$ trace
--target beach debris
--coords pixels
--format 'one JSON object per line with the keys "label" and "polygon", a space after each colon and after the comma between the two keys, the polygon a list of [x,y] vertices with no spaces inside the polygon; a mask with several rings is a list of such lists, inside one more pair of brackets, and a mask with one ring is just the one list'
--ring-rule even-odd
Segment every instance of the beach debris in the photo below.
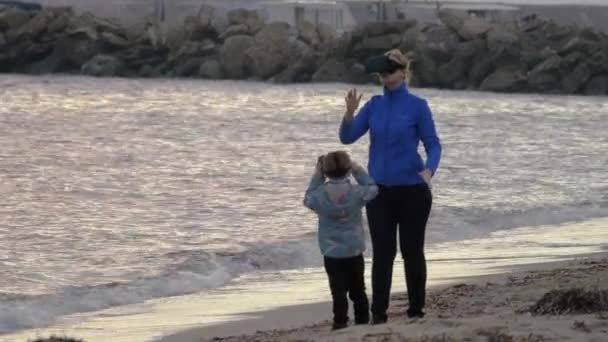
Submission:
{"label": "beach debris", "polygon": [[83,342],[85,341],[81,339],[77,339],[69,337],[61,337],[53,335],[47,338],[39,338],[35,340],[31,341],[32,342]]}
{"label": "beach debris", "polygon": [[580,288],[560,290],[553,290],[547,293],[534,305],[530,308],[531,314],[540,315],[578,314],[583,314],[596,313],[604,311],[608,311],[608,290],[587,290]]}
{"label": "beach debris", "polygon": [[585,321],[574,321],[573,325],[573,329],[576,330],[586,332],[588,333],[591,332],[591,329],[587,326]]}

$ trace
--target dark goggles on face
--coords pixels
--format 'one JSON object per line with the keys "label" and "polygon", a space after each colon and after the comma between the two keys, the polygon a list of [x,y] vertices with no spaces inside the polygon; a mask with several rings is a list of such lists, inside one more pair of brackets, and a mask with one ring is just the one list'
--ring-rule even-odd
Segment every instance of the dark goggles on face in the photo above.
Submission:
{"label": "dark goggles on face", "polygon": [[365,63],[365,68],[367,73],[376,73],[384,76],[392,74],[398,70],[403,68],[403,66],[391,60],[387,57],[383,55],[379,56],[376,56],[368,58]]}

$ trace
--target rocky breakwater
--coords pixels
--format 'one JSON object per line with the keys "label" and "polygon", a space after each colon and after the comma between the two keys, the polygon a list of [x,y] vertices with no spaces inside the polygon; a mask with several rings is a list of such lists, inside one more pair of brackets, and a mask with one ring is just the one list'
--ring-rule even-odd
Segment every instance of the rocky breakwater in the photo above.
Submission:
{"label": "rocky breakwater", "polygon": [[370,56],[398,47],[412,56],[412,83],[416,86],[455,89],[476,89],[501,92],[527,92],[608,95],[608,36],[593,30],[559,26],[552,22],[534,18],[503,24],[492,24],[458,11],[438,11],[442,25],[422,25],[413,20],[370,23],[338,36],[331,27],[302,21],[295,28],[284,22],[266,22],[254,11],[238,9],[221,16],[213,7],[203,6],[196,15],[185,17],[171,27],[160,27],[149,24],[132,27],[122,27],[111,21],[88,14],[77,14],[70,8],[48,8],[38,11],[25,11],[6,6],[0,8],[0,71],[33,74],[60,73],[130,77],[195,77],[207,79],[246,79],[281,83],[304,82],[331,82],[370,83],[378,80],[364,72],[363,62]]}

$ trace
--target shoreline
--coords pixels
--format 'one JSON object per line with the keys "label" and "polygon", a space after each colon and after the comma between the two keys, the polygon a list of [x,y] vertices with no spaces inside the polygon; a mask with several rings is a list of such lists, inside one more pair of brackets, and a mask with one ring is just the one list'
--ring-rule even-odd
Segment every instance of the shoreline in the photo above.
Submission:
{"label": "shoreline", "polygon": [[[472,306],[467,306],[462,313],[458,307],[451,309],[456,312],[450,313],[437,309],[442,307],[442,302],[448,302],[475,292],[485,292],[492,298],[510,288],[516,297],[523,297],[531,291],[539,298],[539,294],[558,287],[578,285],[584,287],[593,287],[594,282],[601,284],[601,279],[608,281],[608,252],[576,255],[564,260],[498,267],[502,273],[452,279],[449,284],[436,285],[428,288],[427,316],[418,322],[422,326],[426,326],[433,331],[437,328],[446,329],[448,334],[455,333],[456,327],[465,326],[464,331],[470,330],[467,326],[474,325],[475,318],[470,317],[487,311],[476,307],[481,301],[470,298]],[[410,339],[416,334],[425,333],[426,328],[403,332],[398,330],[416,323],[405,320],[405,293],[399,292],[392,295],[388,324],[376,326],[353,326],[337,332],[330,332],[331,302],[324,302],[287,306],[259,312],[241,313],[245,319],[188,329],[168,335],[154,341],[163,342],[226,341],[270,341],[297,340],[301,338],[312,341],[362,339],[364,334],[373,332],[389,338],[381,341],[399,340],[405,332]],[[585,274],[588,264],[601,270],[597,275]],[[569,272],[578,276],[572,282],[561,277]],[[506,314],[502,313],[497,317],[491,315],[483,320],[499,319]],[[551,289],[546,284],[551,282],[551,276],[557,279]],[[606,332],[608,330],[608,321],[605,321]],[[505,303],[513,301],[506,298]],[[532,288],[520,288],[525,285]],[[549,323],[557,319],[548,319]],[[560,319],[573,320],[567,317]],[[524,314],[524,319],[530,315]],[[590,319],[586,316],[581,318]],[[457,323],[452,320],[461,321]],[[422,339],[428,341],[433,339]]]}

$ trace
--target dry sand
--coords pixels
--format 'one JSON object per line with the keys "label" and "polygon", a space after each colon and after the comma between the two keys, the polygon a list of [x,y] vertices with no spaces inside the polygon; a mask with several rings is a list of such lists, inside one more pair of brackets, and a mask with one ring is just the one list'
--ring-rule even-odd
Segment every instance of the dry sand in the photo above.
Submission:
{"label": "dry sand", "polygon": [[[407,304],[406,296],[399,294],[394,296],[391,305],[388,324],[357,326],[334,332],[330,331],[330,322],[326,320],[311,324],[305,322],[315,322],[313,317],[327,317],[330,303],[323,303],[283,308],[262,313],[255,319],[228,323],[219,326],[198,328],[166,337],[161,342],[236,341],[418,341],[423,342],[460,341],[508,342],[513,341],[583,341],[608,342],[608,256],[603,254],[567,262],[543,264],[527,267],[528,271],[470,279],[456,285],[429,290],[427,302],[427,316],[422,319],[408,319],[404,314]],[[533,309],[543,297],[553,290],[562,291],[552,293],[535,309],[553,312],[548,314],[535,314]],[[563,298],[565,291],[579,289]]]}

